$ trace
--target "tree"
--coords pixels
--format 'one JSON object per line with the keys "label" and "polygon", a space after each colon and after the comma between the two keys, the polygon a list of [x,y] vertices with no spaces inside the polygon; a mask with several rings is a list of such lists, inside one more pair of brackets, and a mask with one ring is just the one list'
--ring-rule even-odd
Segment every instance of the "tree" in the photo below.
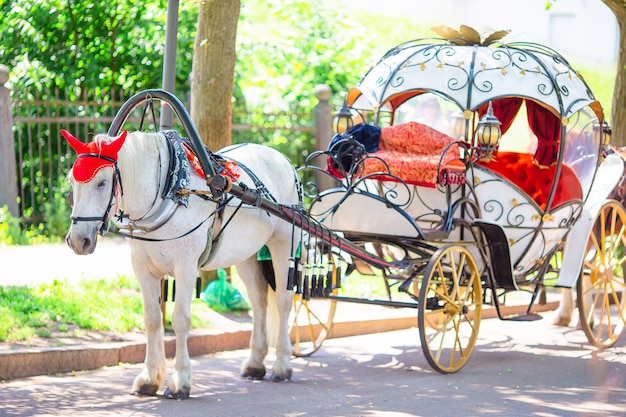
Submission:
{"label": "tree", "polygon": [[237,27],[240,11],[240,0],[229,0],[217,1],[200,1],[198,9],[198,15],[191,76],[191,114],[192,120],[204,142],[210,150],[215,151],[231,143],[232,113],[232,102],[236,56],[235,52]]}
{"label": "tree", "polygon": [[[232,103],[236,55],[235,51],[237,26],[240,12],[240,0],[208,0],[199,2],[197,24],[192,65],[191,80],[191,118],[198,132],[204,143],[210,150],[215,151],[231,143],[232,115]],[[218,277],[215,271],[206,272],[201,270],[202,288]]]}
{"label": "tree", "polygon": [[[51,0],[43,2],[32,0],[9,0],[0,3],[0,34],[0,62],[10,67],[12,84],[17,86],[56,87],[60,88],[75,87],[98,94],[102,91],[122,91],[129,93],[159,86],[163,53],[166,0],[111,0],[107,2],[97,2],[81,0]],[[180,54],[177,78],[179,87],[184,87],[187,81],[191,55]],[[188,38],[180,37],[179,44],[185,49],[191,49]],[[182,8],[181,19],[189,23],[189,8]]]}
{"label": "tree", "polygon": [[611,10],[615,14],[618,24],[620,35],[619,45],[618,64],[615,83],[611,120],[613,132],[612,139],[612,144],[616,146],[622,146],[626,145],[626,52],[626,3],[622,0],[602,0]]}

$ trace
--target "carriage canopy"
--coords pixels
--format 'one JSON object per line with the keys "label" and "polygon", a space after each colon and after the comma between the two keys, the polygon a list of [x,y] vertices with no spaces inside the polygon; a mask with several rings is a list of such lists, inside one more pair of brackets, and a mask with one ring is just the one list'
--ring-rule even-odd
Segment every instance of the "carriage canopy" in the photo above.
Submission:
{"label": "carriage canopy", "polygon": [[[572,163],[586,156],[583,167],[576,170],[586,195],[591,185],[601,147],[600,135],[593,134],[604,121],[602,108],[580,74],[557,52],[545,46],[532,43],[501,43],[498,36],[491,36],[482,41],[472,28],[462,27],[461,32],[450,30],[452,34],[446,38],[413,40],[392,48],[367,72],[358,85],[348,91],[347,104],[360,111],[372,112],[378,121],[380,113],[392,113],[392,125],[401,122],[403,110],[426,96],[434,96],[448,106],[448,117],[454,111],[461,113],[468,122],[465,139],[471,141],[472,130],[491,102],[495,116],[500,121],[503,138],[500,149],[507,149],[505,135],[519,114],[525,113],[527,126],[533,142],[522,152],[532,152],[534,164],[545,170],[561,162]],[[507,135],[516,141],[520,135]]]}
{"label": "carriage canopy", "polygon": [[380,111],[393,111],[401,104],[410,98],[426,91],[435,92],[453,102],[462,110],[476,111],[481,105],[505,96],[523,97],[534,101],[560,118],[568,118],[583,107],[590,105],[601,120],[601,107],[582,78],[560,54],[544,46],[527,43],[518,43],[490,45],[458,45],[446,40],[411,40],[388,51],[370,71],[363,77],[358,86],[351,88],[348,93],[348,104],[357,109]]}

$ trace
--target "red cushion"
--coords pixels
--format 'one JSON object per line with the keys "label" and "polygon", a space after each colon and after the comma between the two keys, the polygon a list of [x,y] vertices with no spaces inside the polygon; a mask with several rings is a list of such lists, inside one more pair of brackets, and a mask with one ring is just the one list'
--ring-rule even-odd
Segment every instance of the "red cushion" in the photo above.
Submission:
{"label": "red cushion", "polygon": [[[510,152],[498,152],[495,159],[488,161],[478,161],[479,165],[483,166],[509,180],[520,188],[545,211],[547,200],[555,173],[556,165],[543,169],[533,163],[533,154]],[[574,172],[570,167],[563,165],[561,171],[561,175],[552,205],[553,208],[570,201],[581,200],[583,195],[580,183]]]}
{"label": "red cushion", "polygon": [[[458,145],[453,145],[454,139],[426,125],[415,122],[401,124],[382,128],[380,135],[379,150],[369,155],[377,158],[365,158],[362,175],[367,175],[380,172],[385,173],[389,172],[409,184],[434,188],[438,182],[446,184],[456,184],[463,183],[465,179],[465,165],[460,159],[460,153]],[[341,178],[341,173],[329,164],[330,173]],[[375,179],[394,181],[390,177],[383,175],[371,177]],[[446,146],[452,144],[446,151],[442,158]],[[440,178],[436,176],[440,170]]]}
{"label": "red cushion", "polygon": [[[459,161],[460,153],[457,145],[452,145],[442,158],[442,154],[447,145],[453,143],[454,139],[426,125],[415,122],[411,122],[402,124],[381,128],[379,150],[372,155],[383,159],[388,166],[391,173],[410,184],[435,188],[438,180],[437,176],[438,168],[441,161],[441,169],[449,173],[446,177],[455,183],[464,177],[465,165]],[[377,172],[387,172],[387,168],[383,162],[375,158],[365,160],[364,174],[369,174]],[[389,179],[381,175],[380,179]]]}

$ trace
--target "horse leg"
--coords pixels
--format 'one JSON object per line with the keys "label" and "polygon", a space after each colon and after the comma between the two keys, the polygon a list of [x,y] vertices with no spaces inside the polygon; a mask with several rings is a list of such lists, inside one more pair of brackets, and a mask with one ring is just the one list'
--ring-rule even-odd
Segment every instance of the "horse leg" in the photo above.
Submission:
{"label": "horse leg", "polygon": [[556,316],[553,321],[553,325],[568,327],[571,321],[574,308],[573,294],[573,290],[570,288],[563,288],[561,291],[561,300],[559,306],[555,312]]}
{"label": "horse leg", "polygon": [[[189,398],[191,386],[191,364],[187,345],[188,337],[191,327],[191,304],[195,287],[196,277],[196,270],[187,268],[188,270],[180,271],[176,270],[176,292],[177,296],[172,316],[172,326],[176,336],[176,355],[173,375],[169,381],[168,387],[164,394],[167,398],[178,399],[184,399]],[[186,262],[183,268],[194,263]]]}
{"label": "horse leg", "polygon": [[146,356],[143,369],[133,382],[132,393],[136,395],[147,395],[154,396],[164,381],[167,373],[164,343],[164,333],[162,317],[160,305],[161,293],[161,281],[159,277],[153,276],[143,269],[135,268],[135,272],[140,286],[143,300],[143,312],[147,338],[146,351]]}
{"label": "horse leg", "polygon": [[252,309],[253,325],[250,343],[250,348],[251,352],[249,357],[242,365],[240,376],[251,379],[260,380],[265,376],[266,370],[264,364],[264,360],[268,351],[268,344],[266,330],[266,317],[268,285],[267,281],[263,278],[260,267],[255,255],[242,263],[236,265],[236,269],[240,277],[246,286],[248,295]]}
{"label": "horse leg", "polygon": [[276,291],[270,291],[267,325],[269,334],[273,337],[269,345],[276,347],[276,360],[272,369],[271,381],[282,382],[290,380],[292,375],[291,360],[292,348],[289,336],[289,317],[293,303],[293,291],[287,290],[287,276],[289,269],[289,258],[291,251],[291,231],[283,233],[277,233],[267,245],[272,255],[272,265],[274,269],[274,278],[276,282]]}
{"label": "horse leg", "polygon": [[286,382],[292,379],[292,369],[290,361],[292,353],[292,346],[288,331],[288,324],[289,316],[293,303],[293,294],[285,288],[279,291],[277,287],[277,290],[270,299],[273,304],[269,307],[271,312],[268,326],[278,326],[277,339],[272,342],[276,350],[276,359],[272,368],[272,373],[269,379],[275,382]]}

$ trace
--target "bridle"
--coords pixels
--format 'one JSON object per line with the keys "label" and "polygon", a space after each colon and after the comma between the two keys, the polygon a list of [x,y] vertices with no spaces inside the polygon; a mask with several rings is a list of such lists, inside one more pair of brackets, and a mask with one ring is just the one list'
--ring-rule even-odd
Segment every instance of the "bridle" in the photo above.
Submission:
{"label": "bridle", "polygon": [[92,157],[102,159],[113,164],[114,168],[113,181],[110,198],[104,213],[101,217],[95,216],[70,216],[73,224],[84,221],[101,221],[101,226],[99,231],[100,235],[104,235],[108,231],[109,227],[108,222],[111,209],[115,204],[117,186],[119,183],[120,195],[123,195],[123,188],[120,173],[116,159],[103,155],[91,153],[78,154],[77,159],[83,157]]}

